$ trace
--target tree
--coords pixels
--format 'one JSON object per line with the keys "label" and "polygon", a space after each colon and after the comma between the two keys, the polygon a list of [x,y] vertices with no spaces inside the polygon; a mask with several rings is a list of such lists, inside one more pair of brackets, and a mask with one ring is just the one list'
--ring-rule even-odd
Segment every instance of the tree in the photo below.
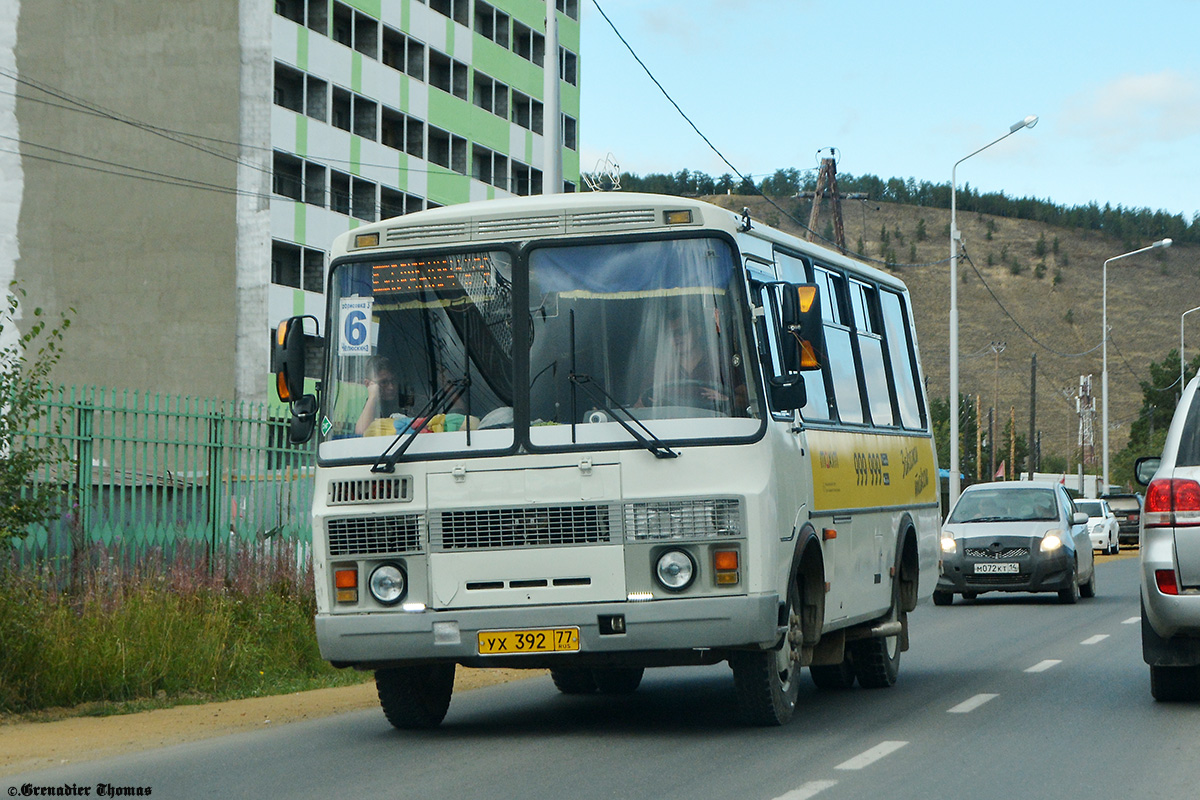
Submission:
{"label": "tree", "polygon": [[[1172,348],[1163,360],[1149,365],[1150,381],[1139,381],[1143,394],[1143,404],[1138,417],[1130,426],[1130,438],[1125,448],[1115,454],[1110,464],[1110,481],[1130,487],[1134,486],[1133,466],[1137,457],[1159,455],[1181,391],[1179,370],[1180,360],[1178,349]],[[1188,380],[1200,370],[1200,355],[1196,355],[1185,367],[1185,375]]]}
{"label": "tree", "polygon": [[[970,396],[960,394],[959,412],[960,458],[960,471],[964,476],[963,485],[974,482],[976,458],[975,443],[977,424],[974,399]],[[933,434],[937,449],[939,467],[948,469],[950,465],[949,403],[947,398],[934,397],[929,400]]]}
{"label": "tree", "polygon": [[0,498],[0,548],[10,546],[14,539],[23,538],[29,525],[48,521],[56,516],[60,490],[58,482],[35,483],[35,477],[66,462],[66,451],[53,439],[30,435],[45,412],[41,402],[50,390],[47,379],[51,370],[61,357],[64,335],[70,324],[69,314],[63,314],[57,324],[51,324],[41,308],[34,308],[28,333],[14,335],[15,321],[26,293],[13,282],[8,290],[6,307],[0,317],[0,341],[12,340],[0,349]]}

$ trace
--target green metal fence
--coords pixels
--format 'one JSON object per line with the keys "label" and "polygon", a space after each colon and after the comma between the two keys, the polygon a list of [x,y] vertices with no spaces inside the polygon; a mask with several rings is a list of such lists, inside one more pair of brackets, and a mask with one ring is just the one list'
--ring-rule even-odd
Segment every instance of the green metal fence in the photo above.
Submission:
{"label": "green metal fence", "polygon": [[297,447],[287,443],[287,419],[273,418],[268,404],[230,403],[209,399],[101,389],[67,387],[54,389],[42,401],[45,412],[31,438],[61,442],[69,454],[68,462],[34,477],[33,492],[54,485],[65,490],[60,517],[48,524],[31,526],[26,537],[15,545],[18,562],[52,563],[95,548],[136,558],[151,550],[170,558],[179,553],[212,554],[285,541],[299,546],[300,557],[307,560],[315,451],[311,445]]}

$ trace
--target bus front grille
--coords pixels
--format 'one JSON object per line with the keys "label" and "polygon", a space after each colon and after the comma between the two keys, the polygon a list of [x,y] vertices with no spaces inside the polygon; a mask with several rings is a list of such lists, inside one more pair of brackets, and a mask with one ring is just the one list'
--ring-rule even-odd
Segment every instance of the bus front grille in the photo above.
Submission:
{"label": "bus front grille", "polygon": [[451,551],[478,549],[498,549],[600,544],[612,542],[611,517],[609,505],[575,505],[565,506],[498,508],[445,511],[433,517],[430,526],[430,542],[432,550]]}
{"label": "bus front grille", "polygon": [[420,552],[421,548],[422,514],[406,514],[329,519],[326,524],[328,548],[330,556],[349,556]]}

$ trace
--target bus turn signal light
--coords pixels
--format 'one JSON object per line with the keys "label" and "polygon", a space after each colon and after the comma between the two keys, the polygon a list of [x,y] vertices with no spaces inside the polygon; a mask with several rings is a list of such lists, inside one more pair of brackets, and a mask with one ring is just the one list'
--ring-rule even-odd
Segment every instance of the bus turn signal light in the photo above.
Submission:
{"label": "bus turn signal light", "polygon": [[340,603],[358,603],[358,573],[356,568],[335,570],[336,601]]}
{"label": "bus turn signal light", "polygon": [[800,310],[803,313],[808,313],[812,307],[817,295],[817,285],[797,285]]}
{"label": "bus turn signal light", "polygon": [[713,562],[716,585],[731,585],[736,584],[740,581],[739,564],[739,553],[735,550],[718,550],[713,552]]}

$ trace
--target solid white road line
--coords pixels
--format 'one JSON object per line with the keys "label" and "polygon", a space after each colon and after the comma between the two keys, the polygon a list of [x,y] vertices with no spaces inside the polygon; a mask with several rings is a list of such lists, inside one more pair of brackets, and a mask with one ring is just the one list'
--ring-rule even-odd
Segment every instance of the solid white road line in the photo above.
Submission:
{"label": "solid white road line", "polygon": [[1094,645],[1110,637],[1106,634],[1097,634],[1081,642],[1081,645]]}
{"label": "solid white road line", "polygon": [[1025,670],[1026,673],[1036,673],[1043,672],[1061,663],[1061,660],[1053,659],[1047,659],[1049,660],[1044,660],[1035,665],[1030,667]]}
{"label": "solid white road line", "polygon": [[823,781],[809,781],[799,787],[784,794],[774,800],[808,800],[826,789],[836,785],[837,781],[829,780]]}
{"label": "solid white road line", "polygon": [[840,770],[858,770],[863,768],[907,745],[908,741],[886,741],[834,767]]}
{"label": "solid white road line", "polygon": [[997,697],[999,695],[992,693],[980,693],[949,709],[947,713],[968,713]]}

